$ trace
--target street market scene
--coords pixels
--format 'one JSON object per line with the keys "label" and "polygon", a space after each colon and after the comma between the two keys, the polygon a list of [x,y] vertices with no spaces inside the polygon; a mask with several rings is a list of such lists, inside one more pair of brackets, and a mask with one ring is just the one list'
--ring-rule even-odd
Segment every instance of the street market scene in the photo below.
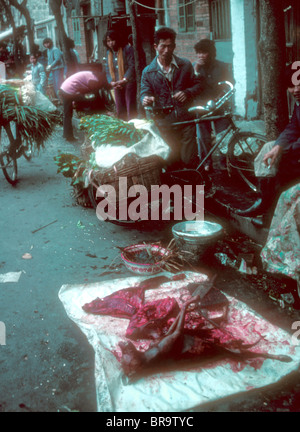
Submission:
{"label": "street market scene", "polygon": [[75,412],[127,413],[130,419],[137,413],[194,415],[205,412],[300,412],[300,91],[300,6],[296,0],[250,0],[26,0],[0,0],[0,194],[1,204],[0,295],[0,412]]}

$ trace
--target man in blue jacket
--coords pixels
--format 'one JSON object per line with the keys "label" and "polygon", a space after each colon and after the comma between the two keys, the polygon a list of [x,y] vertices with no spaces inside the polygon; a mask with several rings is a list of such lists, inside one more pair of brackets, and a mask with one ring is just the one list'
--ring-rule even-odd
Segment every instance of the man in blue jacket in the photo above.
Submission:
{"label": "man in blue jacket", "polygon": [[58,98],[58,92],[62,83],[64,80],[64,61],[63,54],[58,48],[54,46],[52,39],[46,37],[43,41],[43,45],[47,50],[48,65],[46,68],[46,72],[51,73],[53,78],[53,87],[56,95]]}
{"label": "man in blue jacket", "polygon": [[176,47],[176,33],[173,29],[166,27],[162,27],[155,32],[154,39],[154,47],[157,53],[155,58],[143,71],[142,75],[140,96],[143,107],[154,105],[158,107],[174,106],[174,110],[165,116],[162,123],[167,127],[161,128],[161,133],[172,150],[172,158],[169,163],[181,161],[185,164],[191,163],[196,151],[195,130],[195,125],[190,125],[173,128],[175,127],[169,127],[172,122],[189,120],[193,117],[188,113],[188,108],[192,105],[194,98],[200,94],[203,89],[202,80],[196,77],[192,64],[189,60],[177,57],[173,54]]}
{"label": "man in blue jacket", "polygon": [[245,216],[264,215],[268,212],[275,206],[280,193],[294,184],[300,181],[300,82],[295,83],[295,70],[290,64],[286,71],[286,84],[289,91],[295,99],[295,104],[293,114],[290,122],[279,136],[276,141],[272,141],[265,144],[255,160],[254,166],[255,168],[255,174],[258,179],[260,191],[260,196],[254,204],[249,209],[234,211],[238,214]]}

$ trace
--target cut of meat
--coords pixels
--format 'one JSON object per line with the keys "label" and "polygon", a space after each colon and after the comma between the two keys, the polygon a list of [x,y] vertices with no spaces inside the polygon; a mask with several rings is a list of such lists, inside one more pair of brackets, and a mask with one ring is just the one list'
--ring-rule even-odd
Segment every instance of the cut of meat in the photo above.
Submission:
{"label": "cut of meat", "polygon": [[178,303],[174,298],[167,297],[163,299],[153,301],[141,306],[134,316],[131,319],[125,335],[132,340],[143,339],[156,339],[165,335],[171,324],[168,322],[171,318],[175,318],[178,314],[180,310]]}
{"label": "cut of meat", "polygon": [[88,313],[103,315],[108,315],[119,318],[126,318],[130,319],[137,311],[144,300],[144,288],[137,287],[130,287],[117,291],[110,295],[103,298],[97,298],[91,302],[86,304],[81,308]]}

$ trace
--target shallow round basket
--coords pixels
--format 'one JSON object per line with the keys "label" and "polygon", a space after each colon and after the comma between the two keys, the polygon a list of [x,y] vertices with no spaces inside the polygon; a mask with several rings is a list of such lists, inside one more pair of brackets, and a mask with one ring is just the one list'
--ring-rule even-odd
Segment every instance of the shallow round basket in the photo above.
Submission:
{"label": "shallow round basket", "polygon": [[217,223],[205,221],[184,221],[186,222],[181,222],[173,226],[172,231],[176,245],[182,254],[188,262],[195,264],[206,254],[211,251],[223,234],[223,227]]}
{"label": "shallow round basket", "polygon": [[161,257],[161,258],[166,257],[170,254],[170,251],[157,245],[147,245],[137,244],[139,245],[134,245],[124,248],[121,254],[121,257],[127,269],[136,274],[149,275],[155,274],[163,271],[162,267],[165,262],[163,259],[155,263],[140,263],[134,260],[129,260],[125,257],[127,252],[133,255],[137,255],[142,252],[147,250],[152,253]]}

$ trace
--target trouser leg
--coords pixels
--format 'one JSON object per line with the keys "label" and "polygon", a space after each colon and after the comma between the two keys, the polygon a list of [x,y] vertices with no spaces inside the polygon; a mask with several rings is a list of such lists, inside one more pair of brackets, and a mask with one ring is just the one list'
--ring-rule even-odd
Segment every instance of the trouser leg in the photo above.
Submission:
{"label": "trouser leg", "polygon": [[127,121],[127,112],[126,108],[125,91],[124,89],[114,89],[115,101],[117,118]]}
{"label": "trouser leg", "polygon": [[63,108],[63,137],[67,139],[74,139],[72,122],[73,108],[73,99],[70,97],[63,95],[62,94]]}
{"label": "trouser leg", "polygon": [[126,84],[125,91],[125,96],[127,115],[127,119],[128,121],[132,119],[137,117],[137,92],[136,85],[137,84],[129,82],[131,83]]}
{"label": "trouser leg", "polygon": [[180,132],[181,132],[181,139],[180,154],[182,162],[186,163],[187,164],[191,161],[197,150],[196,147],[196,132],[195,125],[190,125],[183,127]]}

